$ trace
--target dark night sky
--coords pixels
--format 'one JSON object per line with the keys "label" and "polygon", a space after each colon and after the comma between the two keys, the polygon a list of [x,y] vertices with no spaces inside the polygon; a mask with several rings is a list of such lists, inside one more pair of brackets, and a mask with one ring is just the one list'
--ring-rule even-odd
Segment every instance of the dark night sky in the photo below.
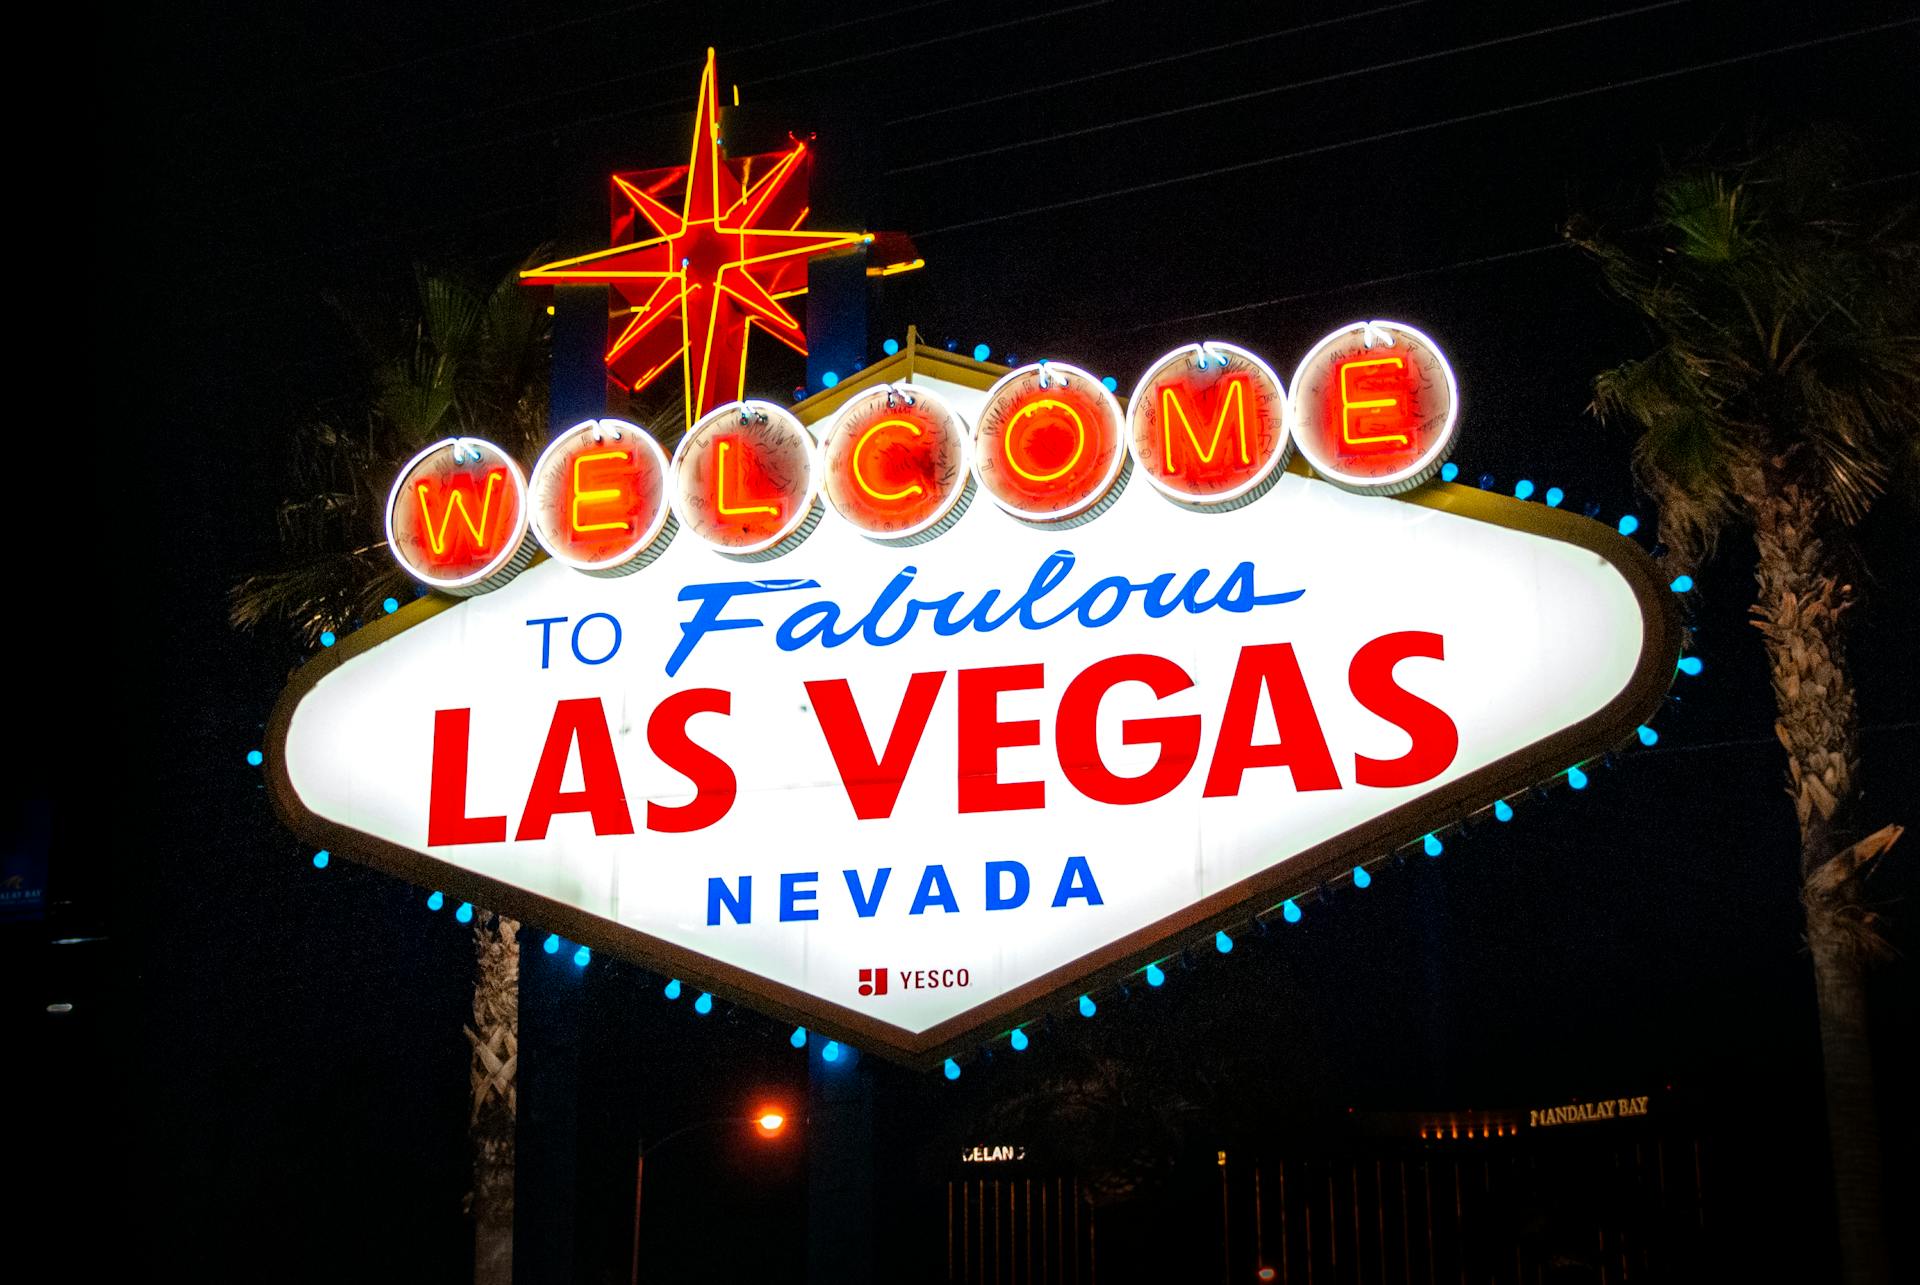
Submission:
{"label": "dark night sky", "polygon": [[[1663,164],[1823,120],[1852,131],[1867,192],[1913,197],[1920,158],[1912,104],[1919,27],[1829,39],[1910,16],[1900,3],[1285,4],[1108,0],[1038,9],[968,3],[612,6],[166,6],[127,21],[98,73],[111,181],[99,184],[99,232],[126,245],[115,279],[96,282],[95,351],[127,351],[110,393],[139,424],[162,556],[124,590],[144,622],[139,655],[107,655],[140,777],[112,808],[63,783],[54,880],[67,920],[108,930],[95,955],[33,953],[8,1012],[48,1054],[54,1107],[89,1126],[66,1149],[98,1215],[97,1156],[132,1164],[153,1245],[214,1272],[271,1261],[270,1275],[461,1278],[468,935],[399,882],[344,862],[315,872],[242,764],[295,653],[224,627],[226,587],[271,557],[289,426],[361,377],[325,294],[367,299],[403,290],[413,262],[500,268],[556,235],[577,185],[577,157],[630,150],[635,168],[675,156],[707,44],[750,110],[861,146],[873,227],[914,233],[930,267],[876,291],[873,339],[905,331],[1072,360],[1129,380],[1159,351],[1201,335],[1247,343],[1284,371],[1325,330],[1362,315],[1400,316],[1442,339],[1462,376],[1464,476],[1533,477],[1616,514],[1634,505],[1624,440],[1584,414],[1592,373],[1646,346],[1555,231],[1577,209],[1627,223]],[[1706,573],[1698,645],[1709,670],[1664,717],[1662,744],[1551,803],[1323,910],[1287,939],[1243,951],[953,1085],[883,1068],[878,1111],[897,1165],[1094,1048],[1122,1050],[1149,1083],[1207,1100],[1213,1130],[1312,1118],[1341,1107],[1504,1104],[1681,1081],[1781,1137],[1782,1209],[1820,1218],[1818,1051],[1795,898],[1793,833],[1757,638],[1743,620],[1750,569],[1737,544]],[[699,1022],[639,970],[597,961],[586,977],[582,1114],[601,1141],[583,1149],[583,1241],[623,1245],[622,1139],[805,1077],[779,1026],[742,1010]],[[1913,517],[1890,507],[1864,533],[1875,560],[1857,645],[1871,820],[1894,820],[1920,791]],[[800,1225],[798,1170],[720,1149],[658,1179],[662,1256],[724,1280],[766,1265]],[[1910,912],[1906,955],[1877,981],[1884,1030],[1917,1018]],[[771,1234],[706,1242],[695,1211],[717,1207]],[[90,997],[58,1030],[40,1012],[56,989]],[[1889,1043],[1883,1081],[1913,1083],[1920,1068]],[[754,379],[773,393],[798,375],[774,359]],[[1913,1108],[1889,1093],[1889,1134],[1914,1127]]]}

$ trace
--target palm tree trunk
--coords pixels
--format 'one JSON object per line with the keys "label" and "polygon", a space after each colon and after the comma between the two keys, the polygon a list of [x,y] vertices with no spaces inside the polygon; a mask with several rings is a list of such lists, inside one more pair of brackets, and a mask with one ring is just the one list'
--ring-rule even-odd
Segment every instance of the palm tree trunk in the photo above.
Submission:
{"label": "palm tree trunk", "polygon": [[1854,596],[1818,535],[1818,511],[1812,492],[1783,477],[1782,460],[1764,474],[1755,469],[1741,488],[1754,516],[1758,561],[1754,622],[1765,636],[1777,709],[1776,733],[1788,755],[1789,789],[1800,831],[1803,892],[1818,1008],[1843,1279],[1849,1285],[1883,1285],[1889,1273],[1882,1220],[1881,1172],[1864,983],[1865,965],[1882,945],[1861,902],[1859,876],[1863,865],[1893,840],[1885,830],[1870,853],[1846,831],[1857,789],[1857,711],[1844,653],[1844,618]]}
{"label": "palm tree trunk", "polygon": [[467,1202],[474,1225],[474,1285],[511,1285],[513,1274],[513,1245],[519,944],[517,921],[479,911],[475,921],[476,970],[473,997],[473,1024],[464,1029],[470,1043],[472,1186]]}

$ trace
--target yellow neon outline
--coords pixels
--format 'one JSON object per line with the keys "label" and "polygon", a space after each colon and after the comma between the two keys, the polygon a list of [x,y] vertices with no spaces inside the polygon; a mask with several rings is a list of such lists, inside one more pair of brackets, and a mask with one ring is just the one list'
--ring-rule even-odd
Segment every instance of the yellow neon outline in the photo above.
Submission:
{"label": "yellow neon outline", "polygon": [[876,501],[890,502],[925,494],[925,489],[919,483],[911,483],[905,488],[897,492],[883,493],[874,490],[866,481],[860,467],[861,452],[869,440],[882,429],[893,427],[906,427],[917,437],[923,435],[923,430],[917,425],[905,419],[894,418],[882,421],[872,426],[860,437],[852,451],[850,465],[854,479],[861,490]]}
{"label": "yellow neon outline", "polygon": [[[1084,422],[1076,410],[1066,403],[1052,398],[1041,398],[1027,403],[1014,412],[1002,434],[1003,453],[1009,465],[1020,477],[1035,483],[1046,483],[1064,476],[1077,462],[1084,451],[1087,436]],[[1076,449],[1067,462],[1057,470],[1044,476],[1028,473],[1013,458],[1012,441],[1015,424],[1021,417],[1044,407],[1055,407],[1065,412],[1075,424],[1077,433]]]}
{"label": "yellow neon outline", "polygon": [[622,493],[618,487],[582,491],[580,473],[582,465],[596,461],[614,459],[627,460],[628,456],[625,450],[609,450],[576,456],[572,466],[572,498],[570,508],[570,524],[573,531],[578,534],[607,530],[632,531],[632,524],[626,520],[582,525],[580,521],[580,508],[583,502],[600,502],[610,497],[617,499]]}
{"label": "yellow neon outline", "polygon": [[472,535],[476,552],[486,552],[487,546],[484,530],[487,526],[495,485],[505,477],[505,470],[496,468],[488,472],[479,524],[475,525],[465,500],[465,492],[448,485],[450,497],[437,533],[434,529],[428,502],[428,482],[416,482],[416,491],[421,510],[422,524],[426,527],[431,550],[436,558],[446,555],[446,537],[454,510],[459,509],[463,523]]}
{"label": "yellow neon outline", "polygon": [[749,506],[738,508],[728,508],[724,496],[724,482],[726,467],[726,452],[731,443],[723,439],[717,443],[716,504],[719,513],[724,516],[735,516],[756,513],[764,513],[777,519],[779,515],[778,506],[770,505]]}
{"label": "yellow neon outline", "polygon": [[1235,406],[1238,410],[1237,435],[1241,465],[1251,463],[1247,442],[1247,416],[1243,389],[1248,381],[1244,375],[1230,376],[1227,395],[1222,399],[1209,444],[1203,449],[1179,396],[1177,388],[1170,384],[1162,388],[1163,436],[1167,474],[1176,476],[1179,471],[1174,464],[1172,422],[1176,416],[1179,420],[1202,464],[1211,463],[1214,453],[1218,451],[1228,409]]}
{"label": "yellow neon outline", "polygon": [[1385,443],[1407,446],[1411,445],[1410,434],[1389,434],[1373,437],[1353,437],[1350,432],[1349,411],[1375,409],[1399,404],[1401,399],[1393,397],[1356,402],[1350,401],[1348,395],[1347,371],[1365,367],[1389,365],[1405,368],[1405,359],[1395,356],[1345,362],[1338,368],[1342,404],[1341,425],[1342,441],[1349,446],[1360,446]]}

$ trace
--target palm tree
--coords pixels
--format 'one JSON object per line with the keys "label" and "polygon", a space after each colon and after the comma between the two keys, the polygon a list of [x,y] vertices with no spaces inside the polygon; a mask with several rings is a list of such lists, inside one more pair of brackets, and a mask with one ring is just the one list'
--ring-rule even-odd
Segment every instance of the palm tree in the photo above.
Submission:
{"label": "palm tree", "polygon": [[[311,647],[325,630],[338,632],[379,614],[383,598],[411,598],[413,588],[384,547],[383,531],[386,494],[401,465],[423,446],[450,435],[476,435],[496,442],[530,467],[547,438],[548,320],[544,309],[512,271],[484,290],[450,276],[417,269],[414,314],[370,319],[342,312],[371,367],[368,392],[344,414],[317,416],[294,434],[294,467],[302,494],[280,505],[279,525],[286,565],[245,579],[232,590],[231,621],[242,630],[273,624],[289,627]],[[475,1225],[475,1282],[509,1285],[512,1277],[519,947],[516,921],[475,908],[476,965],[471,1024],[465,1028],[470,1047],[472,1185],[465,1206]]]}
{"label": "palm tree", "polygon": [[1815,975],[1844,1279],[1852,1285],[1885,1281],[1887,1269],[1864,983],[1866,966],[1890,951],[1862,887],[1870,866],[1902,833],[1896,824],[1867,833],[1858,814],[1858,712],[1845,649],[1855,598],[1855,528],[1920,449],[1920,250],[1899,213],[1873,213],[1843,179],[1844,149],[1827,137],[1807,136],[1737,165],[1678,173],[1658,186],[1652,224],[1612,237],[1577,219],[1566,235],[1595,259],[1609,288],[1642,317],[1656,346],[1649,355],[1604,372],[1595,380],[1594,413],[1634,428],[1636,478],[1660,506],[1660,535],[1677,573],[1692,574],[1726,531],[1750,532],[1759,559],[1751,611],[1768,656],[1788,787],[1798,825],[1806,939]]}

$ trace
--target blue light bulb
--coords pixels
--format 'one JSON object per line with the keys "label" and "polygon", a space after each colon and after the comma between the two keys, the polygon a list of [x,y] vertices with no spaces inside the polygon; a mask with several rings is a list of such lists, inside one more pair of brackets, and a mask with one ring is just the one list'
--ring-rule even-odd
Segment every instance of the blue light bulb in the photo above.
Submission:
{"label": "blue light bulb", "polygon": [[1647,748],[1653,746],[1660,740],[1657,732],[1649,726],[1642,725],[1637,728],[1637,735],[1640,743]]}
{"label": "blue light bulb", "polygon": [[1165,982],[1165,974],[1158,964],[1149,964],[1145,971],[1145,979],[1151,987],[1160,987]]}
{"label": "blue light bulb", "polygon": [[988,345],[984,343],[978,343],[973,348],[972,353],[974,360],[984,362],[989,358],[991,351]]}
{"label": "blue light bulb", "polygon": [[1436,835],[1429,833],[1424,837],[1423,844],[1425,854],[1431,858],[1440,856],[1444,850],[1443,844]]}
{"label": "blue light bulb", "polygon": [[470,903],[464,902],[457,908],[455,916],[457,921],[463,924],[471,922],[474,916],[474,909]]}
{"label": "blue light bulb", "polygon": [[1622,517],[1617,524],[1617,528],[1622,535],[1631,535],[1639,528],[1639,521],[1635,515],[1627,514]]}
{"label": "blue light bulb", "polygon": [[[808,1041],[808,1031],[804,1026],[797,1026],[789,1037],[789,1044],[796,1049],[804,1049]],[[889,344],[894,343],[890,339]]]}
{"label": "blue light bulb", "polygon": [[1457,463],[1451,461],[1444,463],[1440,471],[1440,478],[1446,482],[1451,482],[1457,479],[1460,471]]}
{"label": "blue light bulb", "polygon": [[1496,820],[1502,823],[1511,821],[1514,815],[1514,809],[1505,799],[1495,801],[1493,812]]}
{"label": "blue light bulb", "polygon": [[1302,917],[1302,911],[1293,899],[1289,898],[1283,903],[1282,910],[1283,918],[1289,923],[1299,923]]}
{"label": "blue light bulb", "polygon": [[1083,994],[1078,1001],[1078,1009],[1083,1018],[1093,1018],[1097,1011],[1097,1006],[1088,994]]}
{"label": "blue light bulb", "polygon": [[583,945],[578,947],[573,956],[573,963],[578,967],[584,968],[590,962],[591,956],[590,950],[587,946]]}
{"label": "blue light bulb", "polygon": [[1021,1028],[1016,1028],[1011,1032],[1010,1043],[1012,1049],[1017,1052],[1026,1050],[1029,1046],[1030,1042],[1029,1038]]}
{"label": "blue light bulb", "polygon": [[1233,940],[1224,930],[1216,931],[1214,942],[1216,951],[1221,954],[1230,954],[1234,946]]}
{"label": "blue light bulb", "polygon": [[427,909],[436,912],[443,908],[445,898],[443,893],[437,890],[431,893],[426,901]]}
{"label": "blue light bulb", "polygon": [[1683,594],[1692,590],[1694,586],[1693,578],[1689,575],[1683,574],[1673,579],[1669,588],[1674,592]]}
{"label": "blue light bulb", "polygon": [[1679,671],[1690,676],[1698,676],[1702,671],[1704,666],[1700,658],[1696,656],[1685,656],[1678,661],[1677,666]]}
{"label": "blue light bulb", "polygon": [[890,338],[885,340],[882,346],[884,354],[890,356],[897,354],[900,346],[897,340]]}
{"label": "blue light bulb", "polygon": [[1359,889],[1364,889],[1370,886],[1372,878],[1369,872],[1360,866],[1355,866],[1352,873],[1354,886]]}
{"label": "blue light bulb", "polygon": [[329,648],[336,644],[337,637],[333,630],[327,630],[322,632],[319,639],[320,643],[323,648]]}
{"label": "blue light bulb", "polygon": [[316,869],[326,869],[330,861],[330,851],[323,849],[316,852],[312,859],[312,863]]}
{"label": "blue light bulb", "polygon": [[398,611],[400,605],[396,598],[388,597],[382,602],[383,610],[388,614],[392,614]]}
{"label": "blue light bulb", "polygon": [[829,370],[822,375],[822,383],[825,388],[831,388],[837,385],[840,377],[837,372]]}
{"label": "blue light bulb", "polygon": [[696,1013],[704,1016],[710,1013],[713,1007],[713,999],[710,993],[702,992],[696,1000],[693,1007]]}
{"label": "blue light bulb", "polygon": [[1531,480],[1521,479],[1515,485],[1514,494],[1516,498],[1525,501],[1534,494],[1535,486]]}
{"label": "blue light bulb", "polygon": [[947,1058],[944,1063],[943,1072],[947,1080],[954,1081],[961,1077],[961,1069],[952,1058]]}
{"label": "blue light bulb", "polygon": [[544,952],[552,955],[558,953],[562,940],[555,934],[549,934],[543,944]]}
{"label": "blue light bulb", "polygon": [[1102,385],[1110,392],[1117,392],[1117,380],[1111,376],[1107,376],[1102,379]]}
{"label": "blue light bulb", "polygon": [[678,978],[669,980],[663,991],[664,996],[670,1001],[675,1001],[681,996],[682,984]]}
{"label": "blue light bulb", "polygon": [[259,749],[249,750],[246,756],[246,761],[249,766],[258,767],[264,762],[264,755]]}
{"label": "blue light bulb", "polygon": [[1567,777],[1570,787],[1575,790],[1582,790],[1586,788],[1589,778],[1580,767],[1576,766],[1568,769]]}
{"label": "blue light bulb", "polygon": [[823,1047],[821,1054],[822,1060],[830,1063],[838,1061],[841,1053],[841,1045],[836,1041],[828,1040]]}
{"label": "blue light bulb", "polygon": [[1562,488],[1555,486],[1549,488],[1544,495],[1545,503],[1550,507],[1558,507],[1564,500],[1565,494]]}

